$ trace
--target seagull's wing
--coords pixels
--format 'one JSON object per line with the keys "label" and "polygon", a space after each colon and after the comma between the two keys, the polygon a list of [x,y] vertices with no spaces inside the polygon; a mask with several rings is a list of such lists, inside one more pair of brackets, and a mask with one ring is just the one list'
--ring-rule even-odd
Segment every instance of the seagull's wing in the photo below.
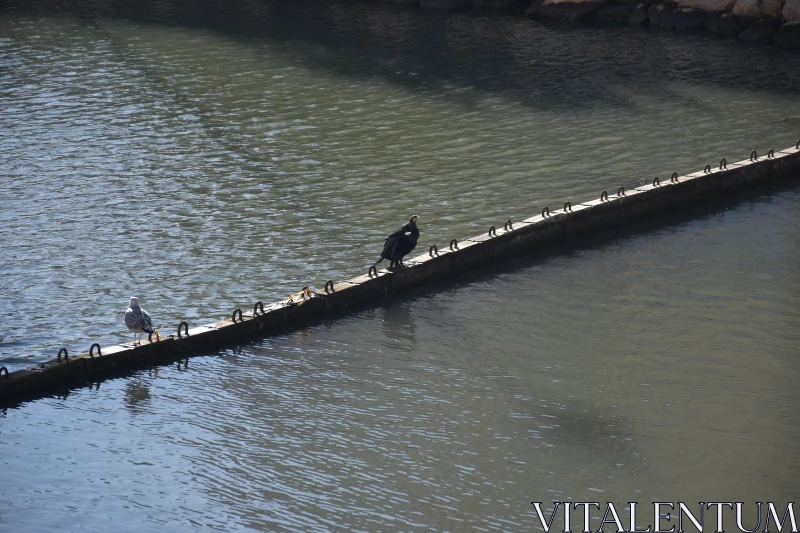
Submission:
{"label": "seagull's wing", "polygon": [[141,321],[142,329],[152,329],[152,321],[150,315],[143,309],[141,309],[141,315],[140,319]]}
{"label": "seagull's wing", "polygon": [[139,328],[137,326],[138,321],[134,313],[133,309],[130,308],[129,307],[125,313],[124,318],[125,324],[128,329],[132,331]]}

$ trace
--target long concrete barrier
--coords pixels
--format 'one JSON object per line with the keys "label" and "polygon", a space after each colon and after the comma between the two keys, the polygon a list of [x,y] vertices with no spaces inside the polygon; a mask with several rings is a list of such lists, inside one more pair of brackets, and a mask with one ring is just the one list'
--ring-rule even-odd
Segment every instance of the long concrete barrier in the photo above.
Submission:
{"label": "long concrete barrier", "polygon": [[483,234],[460,240],[454,239],[442,246],[433,245],[421,254],[405,261],[408,269],[395,272],[371,268],[368,273],[340,282],[327,281],[323,290],[308,293],[308,297],[276,302],[269,305],[257,301],[252,310],[234,310],[231,317],[211,324],[190,328],[186,322],[181,322],[175,333],[159,340],[146,339],[139,346],[123,345],[104,347],[94,343],[87,352],[71,355],[62,347],[56,358],[36,366],[9,373],[6,368],[0,366],[0,405],[8,406],[22,401],[61,393],[73,387],[127,373],[132,369],[177,360],[221,346],[305,326],[327,316],[375,303],[388,294],[397,293],[452,274],[469,270],[504,257],[546,248],[584,234],[650,214],[691,204],[709,196],[789,177],[800,177],[800,140],[793,147],[759,156],[754,150],[746,160],[728,163],[725,159],[698,172],[681,176],[675,174],[629,190],[602,191],[597,199],[575,204],[568,202],[558,209],[543,208],[536,216],[519,221],[508,220],[501,226],[488,228]]}

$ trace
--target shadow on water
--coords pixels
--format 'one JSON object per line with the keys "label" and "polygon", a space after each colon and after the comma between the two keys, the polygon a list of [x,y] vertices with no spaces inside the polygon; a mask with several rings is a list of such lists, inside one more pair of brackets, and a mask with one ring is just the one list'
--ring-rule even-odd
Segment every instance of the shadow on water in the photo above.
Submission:
{"label": "shadow on water", "polygon": [[210,30],[245,43],[264,41],[298,50],[309,68],[333,70],[339,76],[385,80],[405,88],[443,94],[468,109],[477,103],[477,94],[499,94],[537,109],[636,108],[635,95],[646,93],[691,105],[691,97],[667,87],[668,83],[689,81],[697,85],[712,85],[724,89],[746,89],[788,94],[800,94],[800,56],[793,51],[769,47],[751,47],[705,35],[656,33],[640,28],[543,24],[519,17],[478,11],[452,14],[380,4],[316,0],[241,0],[234,2],[191,0],[184,2],[165,0],[134,2],[63,0],[3,0],[0,5],[13,11],[41,15],[56,13],[72,15],[101,30],[103,20],[114,19]]}

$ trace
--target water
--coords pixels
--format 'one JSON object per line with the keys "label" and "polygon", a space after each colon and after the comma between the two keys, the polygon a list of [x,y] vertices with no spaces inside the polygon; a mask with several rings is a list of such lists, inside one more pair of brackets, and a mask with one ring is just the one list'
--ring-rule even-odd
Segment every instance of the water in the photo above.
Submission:
{"label": "water", "polygon": [[[546,27],[511,17],[468,14],[446,16],[371,5],[260,3],[219,10],[155,2],[123,13],[109,4],[38,6],[9,1],[0,13],[0,270],[0,364],[16,369],[53,357],[61,345],[73,351],[129,340],[121,318],[129,296],[137,294],[164,333],[186,318],[193,326],[312,285],[360,274],[376,257],[383,237],[413,213],[421,215],[421,247],[484,231],[487,226],[638,181],[793,144],[798,134],[800,56],[780,49],[746,47],[704,36],[675,36],[625,29]],[[544,260],[524,260],[304,331],[190,360],[187,368],[164,367],[10,410],[0,416],[0,530],[45,532],[66,526],[85,531],[295,530],[532,530],[538,522],[530,501],[787,501],[798,491],[797,372],[800,191],[793,187],[755,194],[706,213]]]}

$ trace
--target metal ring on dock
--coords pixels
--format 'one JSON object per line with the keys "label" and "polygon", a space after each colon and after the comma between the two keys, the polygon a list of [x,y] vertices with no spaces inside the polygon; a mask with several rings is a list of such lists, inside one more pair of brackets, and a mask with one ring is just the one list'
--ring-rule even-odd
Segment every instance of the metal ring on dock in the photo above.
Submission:
{"label": "metal ring on dock", "polygon": [[567,201],[564,205],[564,209],[562,209],[566,212],[572,212],[572,206],[571,201]]}
{"label": "metal ring on dock", "polygon": [[548,207],[546,206],[542,209],[541,215],[544,219],[545,218],[550,216],[550,212]]}
{"label": "metal ring on dock", "polygon": [[706,173],[711,173],[711,168],[710,164],[708,164],[704,167],[703,172]]}
{"label": "metal ring on dock", "polygon": [[449,247],[451,251],[456,251],[459,249],[458,246],[458,242],[456,239],[452,239],[449,244]]}
{"label": "metal ring on dock", "polygon": [[334,292],[334,285],[332,280],[327,280],[325,283],[324,287],[324,291],[328,294],[332,292]]}
{"label": "metal ring on dock", "polygon": [[750,161],[757,161],[758,159],[757,151],[755,150],[753,150],[750,155]]}
{"label": "metal ring on dock", "polygon": [[721,170],[723,169],[727,169],[727,165],[726,158],[722,158],[720,161],[719,165],[719,169]]}
{"label": "metal ring on dock", "polygon": [[679,180],[677,172],[673,172],[673,173],[670,178],[670,182],[674,183],[678,183],[679,181]]}
{"label": "metal ring on dock", "polygon": [[438,247],[434,244],[429,247],[429,255],[430,257],[434,257],[434,253],[437,257],[439,255],[438,251]]}
{"label": "metal ring on dock", "polygon": [[61,363],[62,356],[62,352],[64,357],[65,362],[69,360],[69,357],[68,352],[66,348],[61,348],[58,353],[57,357],[57,361]]}
{"label": "metal ring on dock", "polygon": [[660,186],[660,181],[658,176],[654,177],[652,184],[653,187],[657,187]]}
{"label": "metal ring on dock", "polygon": [[181,332],[182,326],[185,334],[188,338],[189,335],[188,322],[184,321],[181,321],[178,326],[178,330],[177,334],[179,339],[183,338],[182,337]]}
{"label": "metal ring on dock", "polygon": [[375,277],[378,277],[376,265],[375,267],[374,265],[370,267],[368,271],[368,275],[371,279],[373,276],[373,272]]}
{"label": "metal ring on dock", "polygon": [[800,149],[800,141],[799,139],[796,143],[796,147],[794,148],[799,149]]}
{"label": "metal ring on dock", "polygon": [[493,224],[489,229],[488,234],[489,237],[496,237],[496,228]]}
{"label": "metal ring on dock", "polygon": [[258,301],[254,304],[253,313],[254,317],[265,314],[263,303],[264,302]]}
{"label": "metal ring on dock", "polygon": [[774,158],[774,149],[770,149],[768,152],[767,157],[770,158]]}
{"label": "metal ring on dock", "polygon": [[97,353],[98,357],[102,356],[101,349],[100,345],[97,343],[95,343],[91,345],[89,352],[89,357],[92,358],[95,356],[93,355],[95,347],[97,348]]}
{"label": "metal ring on dock", "polygon": [[617,192],[617,196],[625,196],[625,190],[624,186],[620,186]]}
{"label": "metal ring on dock", "polygon": [[233,311],[232,316],[232,320],[235,325],[237,322],[237,313],[238,315],[238,322],[243,322],[243,318],[241,309],[239,308],[238,308]]}
{"label": "metal ring on dock", "polygon": [[3,373],[5,373],[5,377],[8,378],[9,374],[7,367],[3,366],[4,367],[0,367],[0,377],[4,376],[3,375]]}
{"label": "metal ring on dock", "polygon": [[504,224],[504,229],[505,231],[509,231],[513,230],[513,225],[511,220],[509,218]]}
{"label": "metal ring on dock", "polygon": [[600,201],[603,202],[608,201],[608,195],[607,191],[603,190],[601,193],[600,197]]}

